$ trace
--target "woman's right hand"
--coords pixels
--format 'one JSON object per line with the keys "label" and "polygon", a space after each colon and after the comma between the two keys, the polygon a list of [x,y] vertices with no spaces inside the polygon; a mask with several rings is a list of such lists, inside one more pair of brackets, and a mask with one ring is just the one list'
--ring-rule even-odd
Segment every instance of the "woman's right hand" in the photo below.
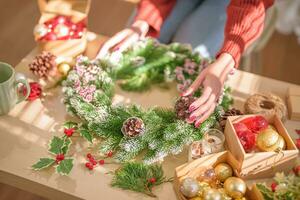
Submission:
{"label": "woman's right hand", "polygon": [[145,37],[148,32],[149,28],[149,24],[143,20],[139,20],[134,22],[130,28],[127,28],[119,32],[112,37],[107,41],[105,43],[100,50],[96,57],[96,58],[100,58],[104,57],[107,53],[117,50],[123,51],[127,48],[133,43],[137,41],[141,38]]}

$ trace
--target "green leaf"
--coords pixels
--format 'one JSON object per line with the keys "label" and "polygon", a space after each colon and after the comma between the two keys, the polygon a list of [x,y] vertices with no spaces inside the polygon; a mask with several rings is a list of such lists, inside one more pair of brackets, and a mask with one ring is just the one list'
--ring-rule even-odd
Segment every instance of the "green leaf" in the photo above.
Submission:
{"label": "green leaf", "polygon": [[69,137],[65,137],[64,142],[64,143],[61,150],[63,154],[67,154],[70,146],[72,143],[71,139]]}
{"label": "green leaf", "polygon": [[62,148],[64,144],[64,140],[56,136],[54,136],[49,145],[49,152],[55,155],[62,153]]}
{"label": "green leaf", "polygon": [[40,160],[36,163],[33,165],[32,164],[32,169],[35,170],[41,170],[45,168],[49,167],[56,162],[55,161],[55,160],[51,158],[40,158]]}
{"label": "green leaf", "polygon": [[67,129],[74,128],[78,126],[78,124],[76,122],[68,121],[64,123],[63,127]]}
{"label": "green leaf", "polygon": [[73,167],[73,160],[72,158],[69,158],[62,160],[56,168],[56,172],[62,175],[68,175],[72,169]]}
{"label": "green leaf", "polygon": [[93,139],[92,135],[87,129],[83,128],[82,127],[79,131],[80,135],[85,138],[85,139],[91,143],[92,143],[92,139]]}

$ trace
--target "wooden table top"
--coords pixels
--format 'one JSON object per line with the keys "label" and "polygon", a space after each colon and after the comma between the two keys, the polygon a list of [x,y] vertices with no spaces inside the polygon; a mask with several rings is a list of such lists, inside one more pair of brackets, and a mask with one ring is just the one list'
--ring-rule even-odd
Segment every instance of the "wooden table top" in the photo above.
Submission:
{"label": "wooden table top", "polygon": [[[124,200],[135,199],[152,199],[145,195],[110,187],[112,175],[105,174],[119,166],[115,164],[108,164],[96,168],[91,172],[84,167],[88,144],[80,138],[75,138],[75,143],[73,153],[75,158],[74,167],[69,176],[61,176],[55,173],[53,169],[35,172],[29,168],[34,163],[41,157],[50,156],[47,152],[47,145],[49,140],[54,135],[62,135],[62,124],[70,117],[66,114],[65,107],[61,102],[62,97],[61,88],[57,88],[50,91],[43,101],[37,100],[30,102],[23,102],[14,107],[8,115],[0,116],[0,182],[12,185],[51,199],[120,199]],[[235,107],[242,109],[244,101],[250,94],[267,91],[275,93],[284,98],[289,87],[300,87],[295,85],[263,77],[245,72],[238,71],[231,78],[227,84],[233,88],[233,95],[235,99]],[[154,105],[166,107],[172,106],[175,98],[178,94],[176,90],[175,85],[171,85],[169,90],[154,87],[149,91],[142,93],[124,92],[117,87],[116,92],[115,101],[128,102],[134,102],[146,107]],[[173,176],[175,167],[187,162],[187,150],[180,154],[181,155],[168,157],[163,164],[164,169],[167,176]],[[166,183],[154,189],[154,193],[161,199],[166,200],[175,200],[176,196],[171,183]],[[34,49],[16,66],[16,70],[24,74],[31,80],[37,80],[28,70],[28,65],[38,50]],[[287,121],[285,125],[294,140],[296,137],[295,129],[300,127],[300,121]]]}

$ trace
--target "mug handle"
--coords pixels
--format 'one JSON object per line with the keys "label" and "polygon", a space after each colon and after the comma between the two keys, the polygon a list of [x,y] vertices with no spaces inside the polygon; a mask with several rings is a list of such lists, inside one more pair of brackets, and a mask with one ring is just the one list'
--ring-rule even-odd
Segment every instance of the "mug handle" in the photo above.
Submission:
{"label": "mug handle", "polygon": [[15,86],[17,90],[19,84],[21,84],[25,86],[26,90],[26,95],[21,95],[23,96],[18,95],[18,97],[17,104],[27,99],[30,93],[30,87],[28,82],[24,75],[20,73],[17,73],[16,75]]}

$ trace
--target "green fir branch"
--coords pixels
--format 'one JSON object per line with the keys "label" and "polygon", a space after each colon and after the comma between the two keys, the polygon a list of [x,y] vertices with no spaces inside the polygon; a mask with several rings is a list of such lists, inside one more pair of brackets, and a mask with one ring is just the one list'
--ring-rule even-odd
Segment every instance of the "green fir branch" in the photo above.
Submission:
{"label": "green fir branch", "polygon": [[162,184],[163,183],[172,181],[170,180],[172,179],[167,179],[164,175],[161,165],[146,165],[141,163],[127,162],[129,163],[124,163],[123,165],[120,169],[116,170],[111,184],[113,187],[117,187],[126,190],[131,190],[137,192],[143,193],[147,195],[152,197],[156,197],[156,195],[152,192],[153,188],[154,187]]}

